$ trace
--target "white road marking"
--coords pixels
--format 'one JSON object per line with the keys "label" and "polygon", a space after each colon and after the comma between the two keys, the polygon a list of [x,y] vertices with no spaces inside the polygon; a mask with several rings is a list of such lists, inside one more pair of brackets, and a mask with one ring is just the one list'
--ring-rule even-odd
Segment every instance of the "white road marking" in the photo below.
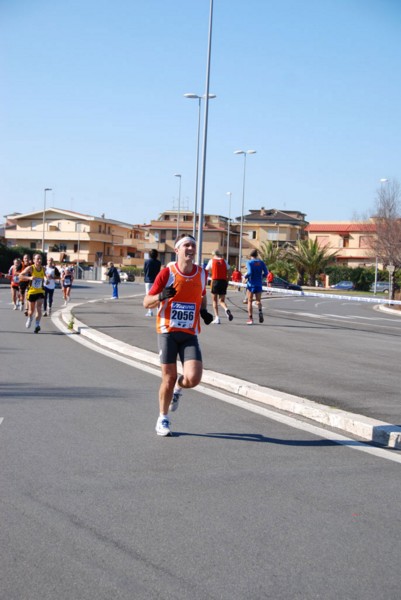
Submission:
{"label": "white road marking", "polygon": [[[251,403],[214,389],[207,388],[200,384],[193,390],[203,394],[249,411],[274,421],[279,422],[288,426],[308,433],[354,450],[358,450],[380,458],[401,464],[401,454],[396,454],[396,451],[389,450],[375,447],[343,435],[314,425]],[[104,348],[95,345],[79,335],[75,333],[71,333],[56,315],[52,315],[52,320],[55,325],[72,340],[82,345],[103,355],[116,360],[130,366],[156,376],[160,379],[160,369],[148,365],[119,355]]]}
{"label": "white road marking", "polygon": [[286,314],[293,316],[301,316],[310,318],[318,320],[324,319],[337,320],[337,321],[346,320],[352,323],[351,319],[356,321],[353,322],[356,324],[362,324],[357,322],[362,320],[369,321],[379,321],[383,324],[374,323],[376,327],[385,328],[389,328],[391,322],[400,323],[399,318],[391,319],[387,317],[368,317],[356,315],[339,315],[326,313],[320,314],[311,313],[294,311],[288,311],[280,309],[275,309],[275,312],[279,313]]}

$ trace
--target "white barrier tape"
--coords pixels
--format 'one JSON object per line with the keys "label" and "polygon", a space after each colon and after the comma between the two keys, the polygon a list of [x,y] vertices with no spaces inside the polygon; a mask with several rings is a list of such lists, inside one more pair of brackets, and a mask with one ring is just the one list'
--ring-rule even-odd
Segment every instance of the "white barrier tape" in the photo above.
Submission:
{"label": "white barrier tape", "polygon": [[[289,290],[284,288],[279,288],[263,286],[262,290],[266,292],[276,292],[287,295],[296,296],[324,298],[357,302],[362,302],[378,304],[383,304],[401,305],[401,300],[397,300],[381,299],[374,297],[344,296],[346,295],[324,293]],[[234,286],[246,288],[246,284],[230,281],[229,284]]]}

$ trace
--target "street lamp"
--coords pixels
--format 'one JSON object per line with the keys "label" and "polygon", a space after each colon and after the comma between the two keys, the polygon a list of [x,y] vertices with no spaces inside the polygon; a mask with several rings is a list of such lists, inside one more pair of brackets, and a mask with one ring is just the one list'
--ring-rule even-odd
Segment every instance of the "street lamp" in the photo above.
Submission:
{"label": "street lamp", "polygon": [[42,229],[42,253],[44,253],[45,233],[45,221],[46,201],[46,194],[48,191],[52,191],[52,189],[50,188],[45,188],[44,191],[44,205],[43,210]]}
{"label": "street lamp", "polygon": [[[198,191],[198,184],[199,162],[199,153],[200,131],[201,105],[201,100],[206,96],[200,96],[196,94],[192,93],[186,93],[183,97],[190,99],[198,99],[198,116],[197,139],[196,164],[195,190],[194,200],[193,223],[193,237],[196,238],[196,221],[197,213]],[[216,94],[209,94],[208,97],[210,99],[216,98]]]}
{"label": "street lamp", "polygon": [[81,225],[82,225],[79,221],[76,225],[78,234],[77,257],[77,278],[79,279],[79,273],[80,265],[79,267],[80,259],[80,241]]}
{"label": "street lamp", "polygon": [[179,233],[179,227],[180,211],[181,191],[181,174],[177,174],[177,172],[174,176],[179,178],[179,187],[178,204],[177,223],[177,231],[176,236],[178,239]]}
{"label": "street lamp", "polygon": [[229,216],[228,220],[227,237],[227,255],[226,259],[228,263],[229,261],[229,254],[230,234],[230,230],[231,210],[231,200],[232,194],[231,192],[227,192],[226,195],[229,196]]}
{"label": "street lamp", "polygon": [[197,246],[197,264],[201,265],[202,263],[203,224],[204,212],[205,185],[206,169],[207,134],[208,126],[209,87],[210,77],[211,49],[212,34],[213,12],[213,0],[210,0],[209,26],[208,41],[207,65],[206,74],[205,101],[203,138],[202,161],[201,182],[200,199],[199,224]]}
{"label": "street lamp", "polygon": [[238,150],[233,153],[235,154],[244,156],[243,180],[242,201],[241,219],[240,224],[240,235],[239,258],[239,263],[238,268],[241,272],[242,258],[242,249],[243,227],[244,208],[245,194],[245,190],[246,168],[246,158],[248,154],[254,154],[257,152],[254,150],[249,150],[245,151],[241,150]]}

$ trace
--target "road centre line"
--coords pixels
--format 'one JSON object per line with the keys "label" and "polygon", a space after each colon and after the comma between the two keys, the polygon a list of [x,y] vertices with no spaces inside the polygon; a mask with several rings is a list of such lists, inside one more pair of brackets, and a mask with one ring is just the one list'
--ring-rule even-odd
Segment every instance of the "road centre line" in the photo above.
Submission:
{"label": "road centre line", "polygon": [[[380,458],[401,464],[401,454],[397,454],[393,451],[371,446],[366,443],[345,436],[339,433],[322,428],[305,421],[300,421],[295,418],[266,408],[238,398],[234,396],[212,389],[201,384],[192,390],[203,394],[254,413],[269,419],[283,424],[292,428],[306,432],[321,438],[329,440],[336,444],[348,447],[351,449],[358,450]],[[64,333],[73,341],[81,344],[91,350],[135,368],[156,376],[160,379],[160,369],[121,355],[101,347],[77,334],[70,331],[64,324],[59,317],[59,312],[52,314],[52,321],[60,331]]]}
{"label": "road centre line", "polygon": [[[346,316],[342,315],[322,314],[319,315],[312,313],[288,311],[281,309],[275,309],[275,312],[279,313],[286,314],[293,316],[301,316],[311,318],[318,320],[326,319],[339,321],[343,320],[347,320],[351,323],[350,319],[370,320],[375,321],[381,321],[385,323],[400,322],[399,319],[394,319],[375,317],[363,317],[356,315],[350,315]],[[384,328],[391,327],[386,325],[380,324],[375,323],[376,327]],[[360,322],[355,321],[355,325],[356,324],[362,325]]]}

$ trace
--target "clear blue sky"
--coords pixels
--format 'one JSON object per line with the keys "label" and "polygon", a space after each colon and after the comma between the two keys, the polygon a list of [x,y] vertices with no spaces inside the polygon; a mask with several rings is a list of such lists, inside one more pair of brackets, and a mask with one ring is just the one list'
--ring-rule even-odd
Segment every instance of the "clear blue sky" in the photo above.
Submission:
{"label": "clear blue sky", "polygon": [[[198,103],[183,97],[186,92],[205,93],[209,0],[0,0],[0,215],[43,209],[43,189],[49,186],[48,205],[141,224],[172,208],[178,196],[178,180],[173,173],[182,173],[181,206],[193,209]],[[205,211],[228,216],[228,191],[232,192],[231,217],[241,215],[243,157],[232,154],[237,149],[257,149],[247,160],[245,211],[263,207],[305,211],[308,220],[347,220],[372,208],[380,178],[401,178],[401,0],[214,0],[214,13],[210,91],[218,96],[210,102],[206,178]]]}

